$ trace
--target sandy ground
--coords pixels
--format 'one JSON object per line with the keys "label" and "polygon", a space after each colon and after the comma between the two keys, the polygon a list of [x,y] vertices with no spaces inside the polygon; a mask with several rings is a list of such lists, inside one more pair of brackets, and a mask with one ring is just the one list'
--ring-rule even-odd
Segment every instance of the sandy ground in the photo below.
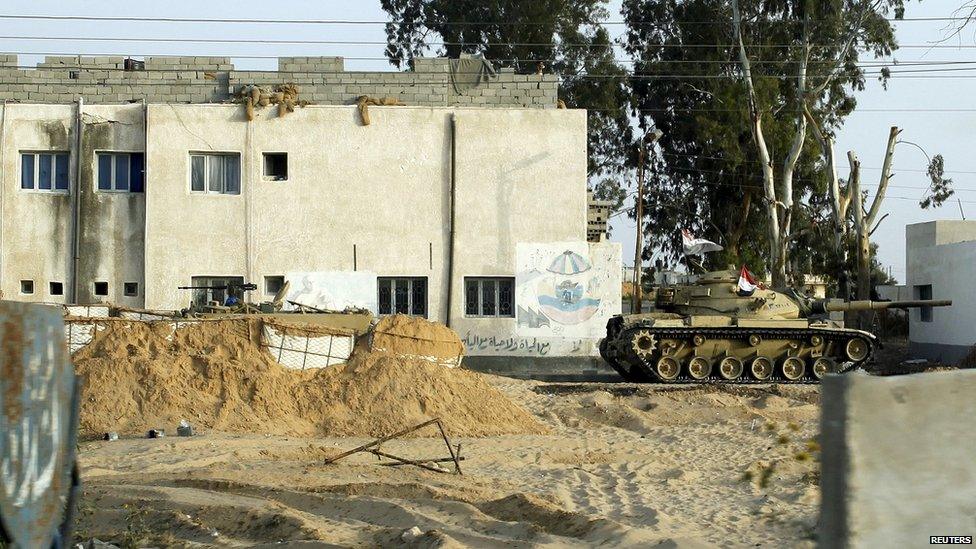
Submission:
{"label": "sandy ground", "polygon": [[[555,384],[490,377],[491,383],[552,428],[549,435],[513,436],[453,440],[461,445],[463,475],[443,474],[407,467],[386,467],[375,457],[360,454],[328,466],[323,458],[368,440],[203,433],[197,437],[86,442],[79,445],[84,488],[77,527],[77,539],[100,538],[125,546],[205,546],[394,547],[572,547],[576,546],[673,547],[813,546],[818,501],[816,436],[820,394],[817,386],[739,386],[669,387],[620,384]],[[384,451],[408,457],[442,457],[448,455],[441,439],[423,438],[386,442]],[[405,541],[401,534],[415,526],[425,534]]]}

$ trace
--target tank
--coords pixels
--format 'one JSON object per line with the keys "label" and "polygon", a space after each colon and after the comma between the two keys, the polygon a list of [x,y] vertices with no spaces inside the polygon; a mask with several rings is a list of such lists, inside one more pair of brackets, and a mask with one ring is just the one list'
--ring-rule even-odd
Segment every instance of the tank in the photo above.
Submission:
{"label": "tank", "polygon": [[791,288],[776,290],[758,288],[748,296],[738,290],[739,270],[732,269],[705,273],[694,282],[660,287],[653,292],[654,312],[614,316],[608,321],[606,337],[599,344],[601,355],[626,381],[651,382],[817,383],[827,374],[852,372],[870,359],[877,343],[876,337],[869,332],[848,328],[829,318],[829,312],[900,308],[948,306],[951,300],[894,301],[834,301],[810,298]]}

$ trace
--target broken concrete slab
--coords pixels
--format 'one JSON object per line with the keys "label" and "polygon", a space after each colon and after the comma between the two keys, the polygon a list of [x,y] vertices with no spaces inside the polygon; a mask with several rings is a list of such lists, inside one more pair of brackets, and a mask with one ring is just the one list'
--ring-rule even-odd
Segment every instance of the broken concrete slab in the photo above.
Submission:
{"label": "broken concrete slab", "polygon": [[822,415],[822,489],[820,545],[824,547],[915,547],[929,544],[929,536],[973,536],[976,531],[976,433],[971,420],[976,414],[976,369],[889,377],[876,377],[860,374],[827,377],[823,384]]}

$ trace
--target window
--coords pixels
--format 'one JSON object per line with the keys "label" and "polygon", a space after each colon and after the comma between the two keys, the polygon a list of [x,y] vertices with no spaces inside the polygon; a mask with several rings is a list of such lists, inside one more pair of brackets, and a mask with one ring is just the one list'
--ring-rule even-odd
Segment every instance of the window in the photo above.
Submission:
{"label": "window", "polygon": [[264,276],[265,290],[265,294],[270,295],[275,295],[283,288],[284,284],[284,276],[277,275],[277,276]]}
{"label": "window", "polygon": [[99,281],[101,282],[94,282],[94,295],[99,296],[107,296],[109,292],[108,291],[108,282]]}
{"label": "window", "polygon": [[244,299],[243,277],[227,276],[196,276],[191,278],[191,286],[196,287],[193,291],[193,304],[200,307],[205,306],[212,302],[216,302],[220,305],[224,305],[228,297],[233,296],[243,303]]}
{"label": "window", "polygon": [[47,153],[41,152],[21,153],[21,188],[27,190],[34,190],[50,192],[67,192],[69,188],[69,154],[58,152]]}
{"label": "window", "polygon": [[287,160],[287,153],[263,153],[264,162],[263,175],[265,179],[276,181],[284,181],[288,179]]}
{"label": "window", "polygon": [[123,291],[124,295],[130,297],[134,297],[138,296],[138,283],[134,282],[124,282],[123,287]]}
{"label": "window", "polygon": [[475,317],[514,317],[514,277],[493,277],[487,278],[465,277],[465,315]]}
{"label": "window", "polygon": [[97,153],[97,187],[98,191],[144,192],[144,158],[142,153],[106,153]]}
{"label": "window", "polygon": [[33,280],[20,280],[20,294],[34,294],[34,284]]}
{"label": "window", "polygon": [[52,296],[60,296],[64,294],[63,287],[63,282],[49,282],[49,294]]}
{"label": "window", "polygon": [[379,293],[378,299],[379,307],[379,314],[404,314],[427,317],[427,277],[400,278],[388,277],[377,277]]}
{"label": "window", "polygon": [[240,154],[191,154],[191,191],[195,192],[215,194],[229,194],[236,195],[241,193]]}
{"label": "window", "polygon": [[[914,288],[915,299],[924,300],[932,300],[932,285],[916,285]],[[933,307],[922,307],[919,309],[920,321],[923,322],[933,322]]]}

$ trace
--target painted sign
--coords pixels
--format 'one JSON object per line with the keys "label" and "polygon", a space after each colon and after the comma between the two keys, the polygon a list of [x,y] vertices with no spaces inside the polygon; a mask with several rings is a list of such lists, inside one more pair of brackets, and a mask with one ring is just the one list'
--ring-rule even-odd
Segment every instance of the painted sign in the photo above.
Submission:
{"label": "painted sign", "polygon": [[522,337],[601,338],[605,332],[606,323],[613,314],[619,313],[621,296],[621,249],[619,243],[561,242],[557,243],[518,243],[516,250],[516,335]]}
{"label": "painted sign", "polygon": [[[320,271],[316,272],[291,272],[286,275],[286,280],[291,284],[286,300],[321,309],[339,311],[349,308],[367,309],[376,315],[378,309],[377,302],[378,295],[376,274],[368,271],[340,272]],[[286,309],[295,309],[294,305],[286,304]]]}
{"label": "painted sign", "polygon": [[598,356],[595,339],[589,338],[550,338],[489,335],[482,335],[468,331],[462,336],[462,341],[465,346],[466,354],[474,356],[494,355],[509,356],[535,356],[539,357],[554,356]]}

